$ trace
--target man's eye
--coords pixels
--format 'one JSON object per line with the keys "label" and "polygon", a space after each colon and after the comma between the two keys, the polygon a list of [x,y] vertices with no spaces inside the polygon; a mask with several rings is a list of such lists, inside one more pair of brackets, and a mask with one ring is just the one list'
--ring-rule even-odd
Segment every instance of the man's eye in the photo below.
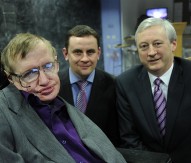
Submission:
{"label": "man's eye", "polygon": [[81,55],[82,53],[82,51],[78,50],[77,50],[73,52],[75,55]]}
{"label": "man's eye", "polygon": [[143,50],[144,50],[148,48],[148,45],[147,44],[143,44],[138,47]]}
{"label": "man's eye", "polygon": [[156,42],[155,44],[154,42],[154,47],[159,47],[163,44],[160,42]]}
{"label": "man's eye", "polygon": [[39,70],[34,68],[35,69],[32,69],[26,72],[22,75],[22,78],[28,78],[33,77],[33,75],[37,74]]}
{"label": "man's eye", "polygon": [[53,63],[51,62],[49,63],[48,63],[42,67],[45,69],[51,69],[53,67]]}
{"label": "man's eye", "polygon": [[87,53],[88,55],[92,55],[97,51],[93,50],[88,50]]}

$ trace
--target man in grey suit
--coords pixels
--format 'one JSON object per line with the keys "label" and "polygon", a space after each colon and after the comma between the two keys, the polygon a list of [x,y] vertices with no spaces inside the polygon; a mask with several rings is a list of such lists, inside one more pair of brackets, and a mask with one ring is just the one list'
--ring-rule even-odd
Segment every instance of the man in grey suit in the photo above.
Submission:
{"label": "man in grey suit", "polygon": [[1,55],[1,60],[5,71],[11,84],[0,91],[0,162],[5,163],[22,163],[26,162],[31,163],[46,163],[50,162],[61,163],[72,163],[76,162],[95,163],[101,163],[105,162],[112,163],[124,163],[126,162],[120,153],[116,151],[113,145],[101,130],[88,118],[82,113],[76,109],[71,105],[61,98],[57,96],[60,89],[60,81],[58,75],[59,66],[55,49],[52,47],[51,43],[42,37],[27,33],[21,34],[15,36],[4,49]]}
{"label": "man in grey suit", "polygon": [[116,99],[115,82],[113,76],[95,67],[96,66],[101,54],[100,41],[99,35],[95,30],[90,27],[86,25],[77,25],[69,30],[66,36],[65,41],[65,46],[63,49],[63,53],[65,60],[69,62],[69,68],[64,71],[59,73],[61,82],[61,89],[59,95],[65,99],[66,101],[80,109],[78,101],[78,98],[80,90],[78,84],[79,81],[84,81],[88,83],[85,88],[86,100],[87,105],[82,112],[91,119],[94,123],[98,125],[116,147],[119,145],[119,135],[117,114],[116,105]]}
{"label": "man in grey suit", "polygon": [[190,73],[191,67],[191,62],[182,58],[174,57],[173,51],[175,51],[177,44],[177,38],[175,29],[169,21],[158,18],[147,18],[139,26],[136,32],[135,37],[140,60],[142,64],[135,67],[125,72],[117,77],[117,101],[119,116],[120,134],[121,140],[121,146],[125,148],[151,151],[165,153],[169,154],[173,163],[191,163],[191,82],[191,77]]}

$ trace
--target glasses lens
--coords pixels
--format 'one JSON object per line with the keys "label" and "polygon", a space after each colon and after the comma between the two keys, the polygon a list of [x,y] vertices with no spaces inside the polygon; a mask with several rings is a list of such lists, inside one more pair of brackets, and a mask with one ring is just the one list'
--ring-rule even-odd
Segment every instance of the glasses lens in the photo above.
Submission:
{"label": "glasses lens", "polygon": [[44,65],[43,66],[43,70],[46,72],[54,71],[55,64],[53,62],[49,62],[51,63],[48,63]]}
{"label": "glasses lens", "polygon": [[39,74],[39,69],[38,68],[34,68],[28,71],[23,74],[22,75],[20,79],[21,79],[21,81],[28,83],[34,81],[38,78]]}
{"label": "glasses lens", "polygon": [[[20,82],[23,87],[27,87],[29,83],[34,81],[38,79],[40,72],[39,74],[40,69],[38,68],[34,68],[26,72],[19,76]],[[48,75],[52,75],[52,73],[56,73],[56,70],[57,72],[59,68],[58,63],[57,61],[53,62],[50,62],[42,66],[42,68],[45,74],[46,73]]]}
{"label": "glasses lens", "polygon": [[54,73],[58,72],[58,63],[56,60],[55,62],[51,62],[44,65],[43,68],[44,72],[48,75],[51,74],[51,76],[53,72]]}

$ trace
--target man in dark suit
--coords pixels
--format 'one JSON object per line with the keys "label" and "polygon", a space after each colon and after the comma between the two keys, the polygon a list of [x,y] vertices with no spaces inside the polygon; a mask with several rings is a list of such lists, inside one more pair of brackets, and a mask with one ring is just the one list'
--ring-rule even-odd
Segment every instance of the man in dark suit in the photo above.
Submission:
{"label": "man in dark suit", "polygon": [[[136,31],[135,38],[140,60],[142,64],[131,69],[118,76],[116,80],[117,86],[117,103],[119,116],[119,120],[121,143],[121,147],[165,153],[169,154],[174,163],[191,163],[191,77],[190,73],[191,67],[191,62],[182,58],[174,57],[173,53],[177,46],[177,41],[176,31],[169,21],[157,18],[148,18],[141,23]],[[155,83],[155,79],[160,80],[160,85]]]}
{"label": "man in dark suit", "polygon": [[99,59],[101,52],[99,37],[96,31],[90,27],[85,25],[78,25],[73,28],[69,30],[65,40],[65,46],[63,49],[63,53],[65,60],[69,62],[70,67],[64,72],[60,72],[61,85],[61,89],[59,94],[71,104],[77,107],[77,101],[78,97],[79,89],[77,82],[80,81],[87,81],[87,85],[85,89],[87,104],[84,113],[87,116],[102,129],[115,146],[117,146],[119,141],[119,135],[117,123],[116,98],[115,86],[114,79],[111,75],[103,71],[96,68],[97,63]]}
{"label": "man in dark suit", "polygon": [[62,98],[57,96],[60,89],[60,80],[58,74],[59,66],[56,51],[49,41],[42,37],[27,33],[22,33],[15,36],[4,49],[1,55],[1,60],[5,71],[11,84],[1,90],[0,91],[0,162],[3,163],[53,163],[74,163],[78,162],[95,163],[124,163],[126,162],[120,153],[115,148],[103,132],[88,117],[68,103]]}

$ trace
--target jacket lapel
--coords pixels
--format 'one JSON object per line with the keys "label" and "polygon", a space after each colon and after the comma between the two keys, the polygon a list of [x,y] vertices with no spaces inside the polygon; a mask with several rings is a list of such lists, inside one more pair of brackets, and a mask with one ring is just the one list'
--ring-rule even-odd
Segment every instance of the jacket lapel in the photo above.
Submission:
{"label": "jacket lapel", "polygon": [[[173,131],[176,127],[174,126],[175,124],[176,118],[178,114],[180,108],[179,108],[181,100],[178,100],[182,98],[184,90],[184,84],[182,76],[182,69],[180,65],[175,61],[174,68],[170,79],[168,91],[167,104],[167,111],[166,128],[165,143],[170,142],[170,141]],[[176,98],[177,100],[175,100]],[[177,98],[178,96],[178,99]]]}
{"label": "jacket lapel", "polygon": [[[95,111],[98,111],[93,109],[97,108],[94,106],[93,105],[98,102],[98,103],[100,102],[95,100],[97,100],[97,96],[100,95],[102,95],[102,91],[106,88],[104,88],[104,84],[102,83],[104,83],[103,79],[104,80],[102,75],[101,75],[97,69],[96,68],[94,80],[92,86],[90,95],[89,100],[87,105],[87,109],[85,114],[87,115],[91,114]],[[98,77],[99,75],[99,79]]]}
{"label": "jacket lapel", "polygon": [[[95,127],[88,124],[88,120],[89,121],[91,125],[92,122],[90,122],[84,114],[78,110],[77,110],[72,106],[67,104],[67,102],[64,103],[66,104],[68,113],[73,123],[73,124],[77,131],[83,143],[94,153],[98,155],[101,159],[105,160],[106,158],[103,153],[99,146],[95,143],[94,138],[93,136],[92,138],[88,132],[91,131],[90,127]],[[101,137],[104,141],[104,139],[102,135],[99,135],[101,140]],[[87,123],[82,123],[85,121]],[[88,125],[85,125],[86,124]]]}
{"label": "jacket lapel", "polygon": [[161,144],[161,139],[162,141],[160,134],[156,118],[155,110],[154,109],[153,96],[152,94],[150,82],[147,71],[146,71],[144,67],[138,77],[138,83],[135,85],[137,85],[136,90],[138,94],[137,97],[139,97],[140,102],[142,106],[145,117],[145,121],[146,120],[152,134],[155,139],[160,141]]}
{"label": "jacket lapel", "polygon": [[59,77],[60,75],[61,83],[61,88],[59,94],[62,98],[63,96],[65,100],[71,104],[74,105],[72,90],[69,78],[69,69],[65,70],[67,71],[61,72],[60,71]]}

